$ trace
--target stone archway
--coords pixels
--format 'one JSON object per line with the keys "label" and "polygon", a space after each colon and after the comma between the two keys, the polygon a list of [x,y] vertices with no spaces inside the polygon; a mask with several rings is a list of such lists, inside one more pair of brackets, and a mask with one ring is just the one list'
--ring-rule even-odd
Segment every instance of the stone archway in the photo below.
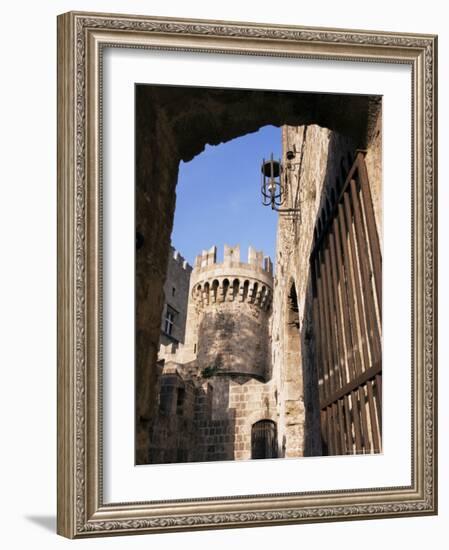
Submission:
{"label": "stone archway", "polygon": [[136,87],[136,228],[138,236],[138,249],[136,253],[136,386],[136,464],[147,463],[152,412],[156,402],[154,393],[160,322],[164,302],[163,291],[174,214],[179,162],[190,160],[204,149],[207,144],[218,144],[257,130],[266,125],[293,125],[316,124],[347,136],[353,141],[354,147],[365,148],[371,134],[371,123],[377,110],[377,104],[372,97],[271,91],[233,90],[142,85]]}

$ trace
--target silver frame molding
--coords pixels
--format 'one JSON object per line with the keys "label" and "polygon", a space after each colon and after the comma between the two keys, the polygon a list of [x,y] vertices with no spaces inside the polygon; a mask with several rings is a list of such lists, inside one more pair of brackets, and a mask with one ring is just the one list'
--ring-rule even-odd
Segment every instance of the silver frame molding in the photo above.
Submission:
{"label": "silver frame molding", "polygon": [[[59,534],[72,538],[91,536],[274,525],[296,523],[427,515],[437,513],[437,376],[437,203],[436,178],[437,36],[429,35],[331,29],[246,23],[71,12],[58,16],[58,510],[57,529]],[[102,47],[109,46],[232,54],[409,64],[412,69],[413,176],[412,225],[413,332],[412,339],[412,485],[404,487],[298,493],[135,503],[104,504],[102,494],[102,387],[101,304],[102,284],[101,261],[101,71]]]}

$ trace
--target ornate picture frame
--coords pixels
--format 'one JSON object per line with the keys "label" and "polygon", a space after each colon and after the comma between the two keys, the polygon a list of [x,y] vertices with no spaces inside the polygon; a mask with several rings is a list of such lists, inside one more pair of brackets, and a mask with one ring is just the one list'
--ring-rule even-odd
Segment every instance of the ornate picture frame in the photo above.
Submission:
{"label": "ornate picture frame", "polygon": [[[69,12],[58,17],[58,512],[57,529],[59,534],[71,538],[111,535],[288,524],[295,523],[428,515],[437,514],[437,235],[436,231],[437,195],[437,36],[365,31],[122,15]],[[104,502],[103,395],[103,172],[102,127],[103,55],[106,48],[115,48],[246,56],[374,63],[401,64],[411,68],[412,247],[411,376],[411,484],[402,486],[243,495],[220,495],[202,498],[154,499],[150,490],[146,501]]]}

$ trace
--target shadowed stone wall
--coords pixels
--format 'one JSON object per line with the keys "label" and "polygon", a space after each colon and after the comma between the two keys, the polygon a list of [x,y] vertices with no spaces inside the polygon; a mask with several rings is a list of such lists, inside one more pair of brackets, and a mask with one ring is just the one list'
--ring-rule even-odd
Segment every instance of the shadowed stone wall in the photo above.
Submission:
{"label": "shadowed stone wall", "polygon": [[[281,407],[280,437],[285,437],[288,442],[288,456],[315,455],[321,454],[318,393],[318,381],[310,321],[311,312],[308,298],[311,292],[309,280],[309,261],[317,216],[340,175],[341,162],[354,153],[354,141],[327,129],[314,125],[298,127],[288,126],[283,128],[283,152],[296,151],[295,156],[286,172],[286,205],[295,208],[300,208],[300,213],[292,215],[279,215],[277,241],[276,283],[274,298],[276,305],[273,322],[273,369],[284,397]],[[292,288],[294,290],[297,311],[296,322],[292,325]]]}

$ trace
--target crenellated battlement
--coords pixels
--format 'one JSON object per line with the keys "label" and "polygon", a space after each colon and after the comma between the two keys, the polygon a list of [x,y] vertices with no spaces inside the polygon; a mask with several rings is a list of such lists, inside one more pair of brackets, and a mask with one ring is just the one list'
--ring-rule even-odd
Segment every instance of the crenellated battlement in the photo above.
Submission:
{"label": "crenellated battlement", "polygon": [[179,252],[180,251],[176,250],[173,246],[170,246],[170,258],[172,258],[174,262],[176,262],[183,269],[188,272],[191,272],[193,268],[192,267]]}
{"label": "crenellated battlement", "polygon": [[217,247],[213,246],[208,250],[203,250],[202,253],[196,256],[194,267],[194,271],[199,271],[210,270],[222,267],[241,267],[248,266],[253,270],[257,272],[267,273],[272,276],[273,270],[273,265],[270,256],[264,256],[263,251],[258,251],[253,247],[249,245],[248,252],[248,262],[241,262],[240,253],[240,245],[231,246],[224,244],[224,258],[222,263],[217,263]]}
{"label": "crenellated battlement", "polygon": [[273,286],[272,263],[268,256],[264,256],[262,251],[258,251],[249,246],[248,257],[248,262],[241,262],[239,246],[224,245],[224,258],[222,263],[216,263],[217,250],[215,246],[196,257],[195,266],[192,274],[191,285],[191,297],[201,306],[205,306],[227,302],[244,302],[256,305],[267,311],[272,301]]}
{"label": "crenellated battlement", "polygon": [[272,288],[261,281],[249,278],[242,280],[238,278],[226,278],[215,278],[212,280],[203,280],[195,285],[192,290],[192,297],[200,306],[205,307],[214,304],[218,304],[228,302],[245,302],[259,306],[263,310],[268,310],[272,300]]}

